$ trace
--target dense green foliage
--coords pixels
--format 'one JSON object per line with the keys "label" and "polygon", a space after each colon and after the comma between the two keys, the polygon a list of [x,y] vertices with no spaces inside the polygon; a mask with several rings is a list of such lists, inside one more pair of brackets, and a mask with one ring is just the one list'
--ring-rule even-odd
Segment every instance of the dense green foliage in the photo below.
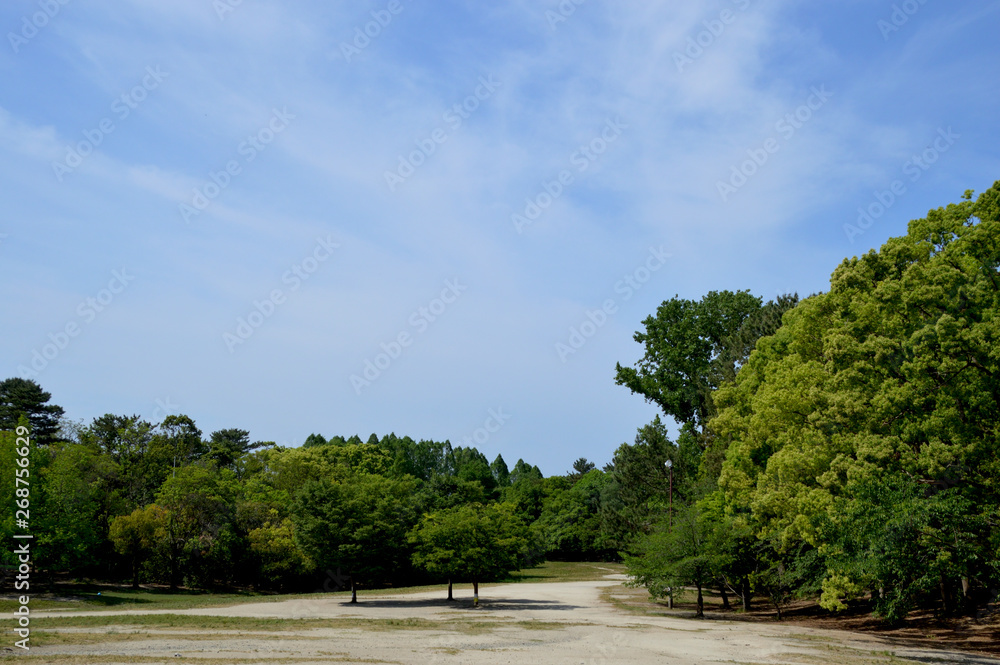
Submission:
{"label": "dense green foliage", "polygon": [[[778,608],[792,595],[822,595],[822,605],[834,611],[863,596],[869,596],[877,614],[895,622],[916,606],[933,606],[943,613],[974,610],[995,595],[1000,582],[1000,187],[999,183],[978,198],[931,211],[926,218],[911,222],[906,236],[889,240],[881,249],[843,262],[833,274],[829,292],[809,297],[784,313],[781,325],[743,348],[753,348],[731,378],[698,383],[712,387],[709,396],[687,401],[711,406],[684,410],[667,401],[663,409],[687,424],[705,424],[697,491],[684,498],[697,517],[686,517],[669,529],[662,519],[635,542],[630,560],[635,579],[657,594],[666,578],[676,586],[711,579],[742,594],[751,589],[769,596]],[[636,334],[648,347],[638,373],[619,370],[620,382],[649,397],[676,393],[676,376],[694,365],[702,373],[725,353],[717,348],[707,363],[704,355],[716,339],[726,339],[733,325],[718,316],[707,321],[715,336],[676,316],[677,307],[664,305],[657,320],[646,320],[647,330],[657,330],[662,317],[679,336],[652,340]],[[714,527],[705,518],[717,525],[729,522],[733,537],[703,551],[690,545],[691,524],[699,525],[700,543],[711,543]],[[692,345],[689,328],[705,339]]]}
{"label": "dense green foliage", "polygon": [[25,417],[33,429],[36,440],[42,443],[49,443],[54,440],[59,428],[59,419],[63,416],[64,410],[56,405],[48,404],[51,398],[51,394],[42,390],[41,386],[34,381],[20,378],[10,378],[0,382],[0,431],[14,431],[20,417]]}
{"label": "dense green foliage", "polygon": [[525,525],[515,513],[512,504],[496,503],[490,505],[470,504],[425,515],[410,534],[409,541],[415,548],[412,559],[415,565],[431,574],[449,579],[449,600],[452,600],[451,581],[471,581],[475,586],[476,598],[478,602],[478,584],[480,580],[496,579],[519,567],[527,553],[527,542]]}
{"label": "dense green foliage", "polygon": [[645,354],[635,368],[616,366],[617,382],[661,407],[665,413],[680,422],[689,423],[703,430],[715,412],[713,394],[724,381],[731,379],[752,350],[757,339],[774,331],[780,324],[780,314],[797,302],[797,296],[784,296],[765,305],[747,291],[713,291],[697,302],[676,297],[662,304],[655,315],[643,321],[646,331],[634,333],[635,341],[644,344]]}
{"label": "dense green foliage", "polygon": [[[248,431],[232,428],[204,436],[190,417],[174,414],[157,425],[133,416],[106,414],[85,426],[66,423],[44,443],[33,438],[30,463],[32,530],[37,539],[33,553],[39,582],[57,574],[113,580],[206,588],[237,586],[285,590],[330,590],[361,585],[378,586],[448,580],[480,582],[501,578],[522,565],[551,557],[572,560],[617,557],[618,546],[605,535],[602,509],[611,477],[582,458],[567,475],[544,478],[539,469],[519,459],[511,470],[500,454],[491,462],[477,449],[393,435],[370,438],[311,435],[301,448],[282,448],[266,442],[251,442]],[[12,432],[0,432],[0,488],[14,496],[15,438]],[[15,422],[31,428],[33,413],[63,413],[35,383]],[[8,536],[15,532],[12,504],[5,506],[0,530]]]}

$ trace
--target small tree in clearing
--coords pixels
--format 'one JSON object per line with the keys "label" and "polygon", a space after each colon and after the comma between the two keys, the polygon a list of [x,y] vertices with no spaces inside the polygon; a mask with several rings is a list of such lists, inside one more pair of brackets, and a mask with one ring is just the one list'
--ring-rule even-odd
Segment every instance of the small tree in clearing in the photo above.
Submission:
{"label": "small tree in clearing", "polygon": [[472,582],[474,589],[474,604],[479,605],[478,585],[480,581],[492,580],[518,569],[527,551],[527,528],[508,503],[487,504],[470,504],[425,515],[421,521],[409,534],[409,541],[414,546],[413,563],[428,572],[448,579],[448,600],[453,600],[452,585],[454,581]]}

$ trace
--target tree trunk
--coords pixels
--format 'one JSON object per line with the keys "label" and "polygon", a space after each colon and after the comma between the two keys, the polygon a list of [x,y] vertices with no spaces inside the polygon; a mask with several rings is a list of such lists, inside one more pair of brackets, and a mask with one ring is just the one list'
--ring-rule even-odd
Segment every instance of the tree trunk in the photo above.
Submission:
{"label": "tree trunk", "polygon": [[944,615],[949,615],[951,611],[951,607],[950,598],[944,577],[942,576],[939,583]]}
{"label": "tree trunk", "polygon": [[167,534],[169,542],[170,591],[176,591],[178,587],[179,567],[179,544],[174,529],[174,518],[172,512],[168,512],[167,529]]}
{"label": "tree trunk", "polygon": [[696,616],[700,618],[704,616],[704,602],[703,597],[702,586],[699,582],[697,585],[697,612]]}
{"label": "tree trunk", "polygon": [[474,580],[473,584],[474,590],[474,606],[478,606],[479,602],[478,582]]}
{"label": "tree trunk", "polygon": [[137,590],[139,589],[139,567],[138,557],[133,557],[133,572],[132,589]]}
{"label": "tree trunk", "polygon": [[350,579],[351,589],[352,595],[351,604],[357,604],[357,591],[353,576]]}
{"label": "tree trunk", "polygon": [[749,579],[748,577],[744,577],[741,582],[742,602],[744,612],[748,612],[751,611],[751,604],[752,600]]}
{"label": "tree trunk", "polygon": [[452,581],[453,580],[449,579],[448,584],[448,595],[447,599],[448,601],[452,601],[454,600],[453,595],[453,586]]}
{"label": "tree trunk", "polygon": [[177,591],[179,584],[179,554],[175,545],[172,544],[169,564],[170,568],[170,591]]}
{"label": "tree trunk", "polygon": [[720,589],[722,601],[722,609],[727,611],[732,609],[731,605],[729,600],[725,581],[720,585]]}

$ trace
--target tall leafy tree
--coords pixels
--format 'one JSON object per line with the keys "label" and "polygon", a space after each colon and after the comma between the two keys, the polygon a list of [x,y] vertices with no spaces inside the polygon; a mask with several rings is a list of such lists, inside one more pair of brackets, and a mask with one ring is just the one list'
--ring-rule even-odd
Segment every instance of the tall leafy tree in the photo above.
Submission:
{"label": "tall leafy tree", "polygon": [[116,517],[110,524],[109,537],[117,552],[128,557],[131,563],[133,589],[139,589],[142,565],[155,549],[160,536],[167,533],[167,525],[168,515],[166,510],[154,504],[142,508],[138,508],[130,514]]}
{"label": "tall leafy tree", "polygon": [[415,441],[409,437],[397,437],[393,432],[378,441],[378,445],[392,460],[391,472],[394,477],[401,478],[407,475],[427,481],[436,475],[454,475],[454,455],[449,441],[439,442],[428,440]]}
{"label": "tall leafy tree", "polygon": [[537,466],[530,466],[520,458],[510,473],[510,485],[503,489],[501,498],[505,502],[515,505],[518,515],[528,523],[534,522],[540,516],[544,497],[543,476]]}
{"label": "tall leafy tree", "polygon": [[413,497],[417,482],[413,479],[391,479],[376,475],[358,474],[335,483],[325,478],[307,482],[296,496],[292,509],[292,519],[295,526],[295,537],[303,552],[323,570],[339,568],[351,577],[352,602],[357,602],[357,583],[380,583],[398,579],[408,569],[409,555],[405,536],[416,520]]}
{"label": "tall leafy tree", "polygon": [[[728,445],[720,479],[730,510],[751,517],[762,540],[773,542],[776,553],[825,551],[828,561],[825,601],[831,608],[865,591],[873,593],[883,616],[899,618],[915,603],[928,602],[931,585],[943,611],[972,606],[998,583],[995,506],[1000,504],[1000,316],[1000,186],[999,182],[974,202],[970,199],[929,212],[927,218],[911,222],[906,236],[890,239],[881,249],[844,261],[832,275],[830,292],[808,298],[784,316],[784,325],[772,336],[760,341],[734,382],[721,387],[716,398],[720,411],[711,428]],[[904,505],[908,518],[894,519]]]}
{"label": "tall leafy tree", "polygon": [[473,447],[467,448],[459,447],[454,449],[455,469],[456,476],[461,480],[479,482],[487,493],[491,493],[496,488],[497,483],[487,459],[480,451]]}
{"label": "tall leafy tree", "polygon": [[677,462],[679,458],[678,449],[669,438],[665,427],[658,415],[651,424],[639,428],[633,445],[623,444],[616,450],[609,470],[614,483],[616,496],[614,501],[606,502],[604,509],[613,513],[607,519],[616,540],[624,546],[631,537],[637,534],[649,532],[660,516],[666,512],[670,503],[671,471],[666,465],[667,460],[674,464],[673,474],[675,490],[679,490],[686,472]]}
{"label": "tall leafy tree", "polygon": [[785,294],[764,304],[758,309],[751,311],[742,322],[737,330],[722,340],[718,353],[713,361],[719,377],[724,381],[732,381],[739,369],[747,360],[754,349],[758,340],[773,335],[782,324],[784,313],[795,307],[799,301],[798,294]]}
{"label": "tall leafy tree", "polygon": [[271,514],[272,520],[250,531],[248,535],[251,550],[257,559],[260,579],[269,586],[280,588],[299,579],[304,575],[314,569],[314,564],[304,553],[294,537],[294,526],[289,517],[277,522],[277,510]]}
{"label": "tall leafy tree", "polygon": [[576,460],[572,465],[573,471],[566,476],[574,483],[590,471],[596,468],[596,465],[585,458],[581,457]]}
{"label": "tall leafy tree", "polygon": [[662,408],[665,413],[681,423],[691,422],[703,431],[715,411],[712,393],[726,377],[725,368],[720,368],[717,359],[728,358],[734,364],[740,361],[728,346],[751,316],[760,310],[762,300],[745,291],[712,291],[698,302],[677,297],[661,303],[656,314],[642,321],[646,331],[635,333],[634,340],[644,346],[645,352],[634,368],[616,365],[616,382]]}
{"label": "tall leafy tree", "polygon": [[539,468],[528,464],[523,459],[519,459],[511,471],[509,479],[511,484],[514,485],[524,480],[532,481],[533,480],[541,480],[543,476]]}
{"label": "tall leafy tree", "polygon": [[171,415],[166,417],[160,425],[157,439],[157,443],[162,450],[161,454],[170,457],[172,467],[182,466],[192,463],[205,456],[209,450],[208,445],[202,440],[202,433],[191,418],[185,415]]}
{"label": "tall leafy tree", "polygon": [[308,447],[328,445],[328,441],[320,434],[313,433],[308,436],[303,444],[303,447],[308,448]]}
{"label": "tall leafy tree", "polygon": [[109,459],[117,466],[118,472],[108,487],[110,509],[113,515],[129,513],[135,509],[152,503],[156,492],[170,471],[171,459],[162,448],[157,452],[154,445],[155,427],[138,416],[123,416],[107,414],[98,418],[80,432],[80,443],[95,450]]}
{"label": "tall leafy tree", "polygon": [[230,575],[233,567],[233,512],[236,501],[236,487],[231,470],[217,470],[213,465],[191,465],[180,469],[164,482],[156,496],[156,504],[166,510],[166,519],[158,538],[163,545],[163,556],[168,561],[170,588],[176,588],[181,581],[181,574],[186,571],[191,581],[201,586],[209,585]]}

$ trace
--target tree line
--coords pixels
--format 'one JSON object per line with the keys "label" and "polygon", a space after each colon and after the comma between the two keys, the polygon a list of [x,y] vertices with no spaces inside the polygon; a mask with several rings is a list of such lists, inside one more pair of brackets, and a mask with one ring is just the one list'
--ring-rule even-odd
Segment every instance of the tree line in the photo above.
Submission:
{"label": "tree line", "polygon": [[[476,448],[389,434],[370,438],[310,435],[300,447],[290,448],[252,440],[246,429],[224,429],[205,435],[188,415],[172,415],[155,424],[137,416],[106,414],[84,424],[70,422],[37,382],[13,377],[0,383],[0,495],[14,497],[15,429],[19,424],[31,429],[31,527],[37,578],[50,582],[81,579],[205,589],[246,588],[291,592],[442,582],[480,582],[501,579],[510,572],[548,558],[567,560],[610,560],[618,558],[620,496],[629,491],[613,465],[600,469],[581,457],[565,475],[544,477],[538,467],[519,459],[510,469],[501,454],[490,460]],[[17,532],[12,501],[5,503],[0,532],[6,538]],[[3,564],[16,563],[4,551]],[[624,469],[630,480],[639,476]]]}
{"label": "tree line", "polygon": [[[888,621],[899,621],[915,608],[932,608],[940,615],[975,612],[997,597],[1000,577],[1000,181],[973,202],[972,193],[909,224],[907,233],[862,256],[844,260],[832,274],[829,291],[801,299],[788,295],[765,304],[747,292],[714,292],[697,301],[676,298],[663,303],[635,337],[645,354],[634,366],[617,367],[617,382],[660,407],[681,426],[676,442],[667,441],[658,421],[649,426],[648,446],[628,453],[645,455],[649,481],[637,495],[625,497],[634,533],[624,555],[630,574],[655,597],[669,598],[685,587],[694,589],[700,614],[706,586],[741,599],[745,608],[756,595],[768,598],[778,610],[792,597],[813,597],[832,612],[863,602]],[[673,475],[672,511],[663,485]]]}

